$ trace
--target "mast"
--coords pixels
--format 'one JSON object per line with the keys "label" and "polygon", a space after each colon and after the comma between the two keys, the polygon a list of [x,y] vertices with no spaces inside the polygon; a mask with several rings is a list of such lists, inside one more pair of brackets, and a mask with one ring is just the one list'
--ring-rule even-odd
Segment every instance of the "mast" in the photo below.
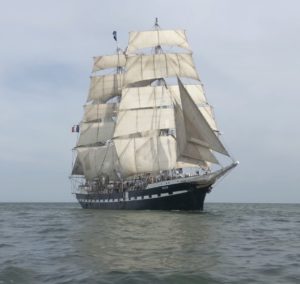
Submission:
{"label": "mast", "polygon": [[[122,74],[123,72],[123,68],[120,61],[121,59],[122,54],[124,56],[122,53],[122,50],[119,48],[117,35],[117,31],[113,31],[113,37],[116,43],[116,52],[118,60],[116,68],[116,73],[118,74]],[[121,81],[117,81],[118,86],[119,85],[122,85],[122,83]],[[120,97],[118,97],[118,102],[120,101]],[[120,79],[119,77],[121,76],[119,76],[118,79]]]}
{"label": "mast", "polygon": [[155,49],[155,54],[161,53],[162,51],[162,49],[160,45],[159,36],[159,32],[158,32],[160,28],[159,24],[158,23],[158,19],[156,16],[155,21],[154,28],[157,32],[158,44],[155,46],[154,51]]}
{"label": "mast", "polygon": [[[199,80],[197,72],[195,68],[186,38],[184,30],[161,30],[158,23],[158,19],[156,18],[153,30],[142,32],[131,32],[129,36],[129,42],[127,50],[126,72],[124,78],[124,83],[113,140],[115,144],[117,153],[119,158],[123,176],[131,176],[146,173],[156,173],[184,166],[198,166],[206,161],[198,160],[188,164],[178,160],[177,153],[177,143],[174,130],[176,129],[174,107],[174,94],[179,98],[179,90],[178,85],[171,86],[167,86],[165,79],[172,77],[176,77],[179,73],[181,76]],[[162,48],[162,45],[171,46],[176,46],[188,50],[188,53],[179,52],[177,53],[165,53]],[[147,48],[154,48],[154,54],[140,54],[135,52]],[[201,93],[202,89],[198,89],[198,94]]]}
{"label": "mast", "polygon": [[[78,161],[87,180],[92,181],[104,175],[116,181],[138,175],[154,174],[179,168],[192,167],[206,167],[211,164],[219,164],[214,152],[230,156],[216,134],[218,130],[215,121],[212,108],[207,102],[184,30],[161,30],[157,17],[152,31],[129,32],[129,40],[125,55],[119,47],[117,39],[117,32],[113,31],[113,37],[116,43],[116,54],[95,57],[90,88],[81,125],[81,130],[77,145]],[[175,52],[168,52],[162,47],[175,47]],[[170,84],[172,78],[177,78],[177,84]],[[114,72],[109,74],[103,72],[113,68]],[[187,79],[193,81],[189,84],[185,83]],[[148,53],[150,47],[152,53]]]}
{"label": "mast", "polygon": [[84,175],[86,180],[90,182],[97,180],[101,180],[102,177],[108,177],[113,180],[119,180],[118,173],[118,160],[114,144],[112,142],[115,126],[115,118],[117,114],[119,105],[119,99],[121,94],[123,81],[123,68],[126,63],[126,58],[122,51],[118,46],[117,39],[117,32],[113,31],[113,37],[116,42],[116,54],[108,55],[94,57],[94,62],[92,71],[91,82],[86,104],[84,107],[84,114],[81,123],[79,139],[76,146],[77,158],[76,160],[80,167],[75,165]]}

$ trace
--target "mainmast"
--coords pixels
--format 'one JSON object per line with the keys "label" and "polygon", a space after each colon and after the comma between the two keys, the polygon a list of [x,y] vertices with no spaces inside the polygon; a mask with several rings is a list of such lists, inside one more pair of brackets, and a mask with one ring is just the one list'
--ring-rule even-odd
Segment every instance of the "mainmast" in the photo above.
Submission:
{"label": "mainmast", "polygon": [[[158,44],[154,47],[155,53],[155,54],[162,53],[162,49],[160,45],[159,36],[159,31],[158,33]],[[155,20],[154,29],[157,31],[161,30],[160,29],[160,27],[158,23],[158,19],[156,16]]]}
{"label": "mainmast", "polygon": [[[162,46],[161,48],[159,37],[159,33],[160,27],[158,23],[158,19],[156,16],[155,21],[154,28],[157,32],[157,40],[158,38],[157,44],[154,48],[154,52],[155,54],[159,54],[163,53]],[[166,85],[165,80],[163,78],[159,78],[156,82],[156,83],[157,86],[161,86]]]}
{"label": "mainmast", "polygon": [[[203,162],[199,160],[196,165],[194,159],[190,164],[177,161],[177,143],[174,131],[176,127],[173,101],[177,98],[180,102],[180,94],[178,85],[167,86],[165,79],[178,76],[178,75],[200,81],[195,68],[184,30],[161,30],[156,17],[154,30],[138,32],[130,32],[127,51],[126,72],[124,78],[124,85],[113,139],[115,144],[123,175],[129,176],[146,173],[157,173],[163,171],[185,166],[196,167]],[[181,52],[173,53],[164,52],[161,46],[173,46],[188,50],[188,53]],[[154,53],[150,54],[145,52],[141,54],[137,51],[154,47]],[[188,86],[196,90],[195,94],[201,93],[202,89]]]}

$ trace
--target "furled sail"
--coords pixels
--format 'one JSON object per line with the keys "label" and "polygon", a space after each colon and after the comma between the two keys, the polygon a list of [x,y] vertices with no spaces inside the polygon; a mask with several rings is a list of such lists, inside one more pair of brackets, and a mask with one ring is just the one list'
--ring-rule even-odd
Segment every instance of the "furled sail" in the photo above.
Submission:
{"label": "furled sail", "polygon": [[132,32],[129,33],[129,42],[127,50],[128,53],[132,53],[138,49],[141,49],[165,45],[170,46],[177,46],[181,48],[190,49],[187,40],[186,35],[184,30],[150,30],[152,31]]}
{"label": "furled sail", "polygon": [[184,153],[189,150],[190,146],[195,147],[200,147],[202,155],[204,149],[210,150],[210,149],[223,154],[229,156],[227,151],[219,139],[215,134],[202,114],[192,99],[179,78],[178,79],[178,83],[180,90],[180,96],[182,108],[175,104],[175,112],[176,130],[179,134],[178,144],[179,154],[182,154],[184,157]]}
{"label": "furled sail", "polygon": [[126,62],[126,58],[124,54],[120,53],[116,54],[103,56],[100,56],[94,57],[94,64],[93,69],[92,71],[94,72],[105,69],[121,67],[124,67]]}
{"label": "furled sail", "polygon": [[102,103],[106,102],[110,99],[116,96],[120,96],[123,84],[123,74],[121,73],[119,74],[108,75],[98,76],[92,76],[91,79],[91,83],[88,97],[87,101],[96,100]]}
{"label": "furled sail", "polygon": [[199,78],[193,62],[191,54],[179,53],[159,53],[161,54],[145,55],[137,55],[128,57],[126,64],[126,71],[124,83],[124,86],[141,81],[155,79],[179,76],[199,80]]}
{"label": "furled sail", "polygon": [[112,144],[107,146],[95,147],[87,147],[77,148],[78,157],[82,166],[84,174],[87,180],[92,180],[101,176],[106,175],[112,178],[112,179],[116,179],[116,172],[117,156],[115,150],[115,148]]}

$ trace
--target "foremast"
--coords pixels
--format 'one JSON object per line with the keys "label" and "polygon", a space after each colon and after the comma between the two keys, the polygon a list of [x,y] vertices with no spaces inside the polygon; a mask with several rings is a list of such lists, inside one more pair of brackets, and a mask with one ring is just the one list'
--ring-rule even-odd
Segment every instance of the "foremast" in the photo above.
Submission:
{"label": "foremast", "polygon": [[[73,168],[72,175],[83,175],[88,184],[97,182],[101,183],[108,180],[120,180],[118,172],[118,158],[112,140],[116,123],[116,117],[118,112],[119,104],[123,83],[124,67],[126,62],[126,58],[123,52],[117,45],[116,53],[111,55],[99,56],[93,58],[94,60],[89,91],[86,103],[84,107],[84,114],[80,126],[80,134],[75,148],[77,155]],[[113,35],[117,43],[117,36],[115,31]]]}

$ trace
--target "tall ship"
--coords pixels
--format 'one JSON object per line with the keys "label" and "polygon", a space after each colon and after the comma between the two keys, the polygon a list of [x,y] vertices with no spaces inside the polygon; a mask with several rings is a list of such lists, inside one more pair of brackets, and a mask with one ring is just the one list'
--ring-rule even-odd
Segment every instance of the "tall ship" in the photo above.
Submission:
{"label": "tall ship", "polygon": [[71,177],[73,191],[82,208],[99,209],[153,210],[203,210],[203,205],[206,194],[210,192],[215,183],[238,164],[232,157],[221,141],[221,135],[215,120],[212,106],[208,104],[203,87],[194,64],[192,53],[184,29],[168,30],[160,29],[157,19],[153,29],[148,31],[130,32],[127,49],[123,50],[118,47],[116,31],[113,35],[117,48],[115,54],[95,57],[90,86],[82,120],[79,125],[75,125],[72,130],[79,133],[74,152],[73,166]]}

